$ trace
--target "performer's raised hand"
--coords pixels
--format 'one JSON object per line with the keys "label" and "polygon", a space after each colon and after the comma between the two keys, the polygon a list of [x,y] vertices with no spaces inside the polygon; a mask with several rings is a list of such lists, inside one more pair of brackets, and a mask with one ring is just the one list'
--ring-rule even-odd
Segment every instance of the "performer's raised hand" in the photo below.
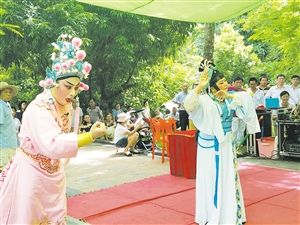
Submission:
{"label": "performer's raised hand", "polygon": [[106,128],[105,124],[98,121],[94,123],[91,128],[90,131],[94,139],[98,138],[99,137],[104,136],[106,133]]}
{"label": "performer's raised hand", "polygon": [[203,70],[201,74],[199,79],[199,83],[197,87],[196,88],[196,92],[199,93],[207,87],[208,87],[210,79],[209,74],[209,67],[210,61],[206,60],[205,59],[203,63],[201,63],[201,67],[203,67]]}

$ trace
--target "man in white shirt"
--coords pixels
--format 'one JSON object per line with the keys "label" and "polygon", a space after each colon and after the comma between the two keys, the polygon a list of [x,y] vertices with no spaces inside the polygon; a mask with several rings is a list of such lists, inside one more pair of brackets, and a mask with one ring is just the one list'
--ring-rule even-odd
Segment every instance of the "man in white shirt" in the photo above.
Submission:
{"label": "man in white shirt", "polygon": [[278,74],[276,78],[276,85],[271,87],[265,96],[265,98],[276,98],[280,99],[280,94],[282,91],[286,91],[289,92],[290,96],[290,98],[289,102],[292,104],[293,104],[293,100],[290,99],[296,99],[296,98],[292,92],[291,88],[289,86],[285,85],[285,75],[281,74]]}
{"label": "man in white shirt", "polygon": [[177,104],[178,104],[179,114],[179,116],[181,131],[187,130],[185,129],[188,127],[189,121],[189,116],[185,109],[184,108],[183,104],[186,97],[188,93],[188,84],[186,83],[185,82],[182,86],[182,91],[177,94],[172,101]]}
{"label": "man in white shirt", "polygon": [[248,87],[247,91],[250,95],[252,97],[255,108],[258,108],[259,106],[263,106],[265,105],[264,96],[264,92],[261,90],[257,88],[258,81],[255,77],[251,77],[249,80],[248,85],[249,83],[249,89]]}
{"label": "man in white shirt", "polygon": [[269,84],[268,86],[269,83],[268,78],[266,74],[263,74],[260,76],[258,90],[259,88],[262,92],[263,90],[264,96],[270,88]]}
{"label": "man in white shirt", "polygon": [[300,99],[300,86],[299,88],[300,79],[299,75],[293,75],[291,78],[291,85],[289,86],[290,90],[290,99],[294,102],[291,102],[295,105],[298,104],[298,103]]}
{"label": "man in white shirt", "polygon": [[[241,119],[235,115],[234,116],[232,122],[232,136],[233,144],[234,142],[236,146],[241,145],[244,138],[246,127],[246,123]],[[236,92],[243,92],[247,91],[243,88],[244,81],[242,77],[237,76],[237,77],[234,78],[233,84],[233,88],[235,91]]]}

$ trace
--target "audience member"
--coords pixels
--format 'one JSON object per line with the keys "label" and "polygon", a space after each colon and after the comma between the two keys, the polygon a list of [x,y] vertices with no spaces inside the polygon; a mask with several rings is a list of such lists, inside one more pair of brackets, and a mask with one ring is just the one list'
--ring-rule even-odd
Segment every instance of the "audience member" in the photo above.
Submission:
{"label": "audience member", "polygon": [[73,107],[72,114],[71,131],[76,132],[76,133],[80,132],[79,128],[82,123],[83,115],[83,111],[80,106],[79,103],[79,99],[77,98],[73,100],[72,107]]}
{"label": "audience member", "polygon": [[[125,156],[132,156],[131,152],[136,153],[138,153],[138,151],[134,149],[135,146],[138,141],[138,139],[139,135],[137,131],[141,128],[142,128],[142,124],[141,123],[136,125],[136,127],[131,123],[129,123],[130,116],[128,114],[124,113],[120,113],[118,116],[117,120],[117,124],[114,135],[114,142],[118,148],[125,148],[124,151]],[[131,127],[132,128],[134,129],[130,131]]]}
{"label": "audience member", "polygon": [[272,136],[275,137],[274,150],[276,151],[278,150],[278,146],[277,121],[277,120],[281,119],[280,120],[289,118],[290,114],[291,113],[293,108],[295,108],[295,106],[291,103],[289,102],[290,96],[289,92],[285,91],[282,91],[280,94],[280,109],[273,109],[272,112]]}
{"label": "audience member", "polygon": [[101,109],[100,110],[99,106],[96,106],[96,104],[94,100],[95,99],[91,99],[89,102],[89,107],[87,108],[87,112],[90,116],[91,120],[91,123],[94,123],[98,121],[104,121],[103,113]]}
{"label": "audience member", "polygon": [[163,119],[164,117],[162,113],[160,112],[160,108],[156,108],[154,112],[155,114],[154,118],[159,119]]}
{"label": "audience member", "polygon": [[177,94],[172,101],[177,104],[178,104],[179,114],[179,118],[181,130],[182,131],[186,130],[189,124],[189,116],[187,112],[184,108],[184,101],[188,93],[188,84],[186,83],[185,82],[182,86],[182,91]]}
{"label": "audience member", "polygon": [[[246,123],[241,119],[235,115],[234,116],[232,122],[232,135],[233,143],[237,145],[241,145],[243,141],[246,127]],[[233,81],[233,85],[235,93],[236,92],[241,92],[246,91],[243,87],[243,78],[239,77],[235,77]]]}
{"label": "audience member", "polygon": [[259,84],[258,88],[262,91],[263,91],[263,92],[265,96],[267,92],[270,88],[267,75],[266,74],[262,74],[260,77],[259,82]]}
{"label": "audience member", "polygon": [[149,102],[146,98],[146,100],[144,100],[143,107],[144,111],[143,109],[142,114],[145,119],[149,119],[151,116],[150,111]]}
{"label": "audience member", "polygon": [[13,119],[11,107],[10,108],[9,101],[15,96],[17,92],[17,86],[11,85],[5,82],[0,82],[0,170],[8,163],[11,157],[14,153],[15,149],[18,145],[17,137],[15,127],[14,119]]}
{"label": "audience member", "polygon": [[106,139],[108,140],[112,140],[114,139],[114,135],[115,129],[116,128],[115,121],[113,119],[112,114],[108,113],[110,114],[107,114],[105,122],[106,128]]}
{"label": "audience member", "polygon": [[180,127],[179,114],[176,107],[174,107],[173,106],[172,111],[169,115],[169,118],[173,118],[175,120],[176,124],[176,128],[179,128]]}
{"label": "audience member", "polygon": [[299,88],[300,79],[299,75],[293,75],[291,78],[291,85],[289,86],[290,88],[290,95],[292,102],[294,105],[298,104],[298,103],[300,99],[300,86]]}
{"label": "audience member", "polygon": [[19,147],[19,140],[18,135],[20,131],[21,124],[20,120],[16,117],[16,107],[12,106],[14,107],[11,107],[12,111],[12,114],[14,122],[16,132],[17,138],[17,143]]}
{"label": "audience member", "polygon": [[120,104],[118,103],[116,104],[114,109],[112,109],[112,115],[114,120],[116,121],[119,114],[123,112],[123,110],[121,108]]}
{"label": "audience member", "polygon": [[280,109],[273,109],[272,112],[272,136],[276,136],[277,134],[277,120],[279,116],[279,110],[283,112],[280,113],[287,113],[286,110],[290,109],[291,110],[296,106],[291,103],[290,104],[289,98],[290,100],[290,96],[289,92],[285,91],[282,91],[280,94],[280,107],[286,109],[285,111],[283,111]]}
{"label": "audience member", "polygon": [[83,119],[82,123],[79,128],[80,129],[80,133],[82,133],[89,132],[93,124],[92,125],[90,115],[86,114],[83,117]]}
{"label": "audience member", "polygon": [[249,83],[249,88],[247,90],[252,98],[255,108],[257,108],[265,105],[265,100],[263,91],[258,88],[257,87],[258,81],[255,77],[251,77],[249,80],[248,85]]}
{"label": "audience member", "polygon": [[24,112],[27,107],[28,103],[27,101],[21,101],[18,105],[19,108],[18,109],[16,112],[16,118],[18,118],[21,123],[22,121],[22,117]]}
{"label": "audience member", "polygon": [[244,82],[243,78],[242,78],[238,76],[234,78],[233,83],[234,91],[238,92],[243,91],[247,91],[243,88]]}
{"label": "audience member", "polygon": [[[276,78],[276,85],[275,85],[270,88],[265,96],[265,98],[276,98],[280,99],[280,94],[282,91],[286,91],[289,92],[290,95],[292,95],[291,92],[291,88],[289,86],[285,85],[285,75],[281,74],[278,74]],[[289,99],[290,103],[294,104],[293,103],[293,100]],[[293,97],[293,99],[296,99],[296,97]]]}

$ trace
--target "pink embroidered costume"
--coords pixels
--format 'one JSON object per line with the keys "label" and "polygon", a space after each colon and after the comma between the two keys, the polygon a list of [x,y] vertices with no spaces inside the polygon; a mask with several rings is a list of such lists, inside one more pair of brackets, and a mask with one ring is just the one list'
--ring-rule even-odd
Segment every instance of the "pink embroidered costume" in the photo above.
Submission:
{"label": "pink embroidered costume", "polygon": [[[35,100],[30,103],[23,115],[23,121],[20,133],[20,148],[18,148],[14,157],[2,172],[0,178],[0,202],[1,206],[0,219],[1,224],[65,224],[66,208],[66,182],[64,168],[66,159],[76,156],[78,149],[80,138],[75,132],[70,132],[71,122],[71,103],[67,104],[66,110],[63,114],[56,108],[55,99],[51,91],[48,87],[53,87],[56,81],[72,77],[78,77],[81,79],[82,72],[86,74],[90,71],[81,71],[84,66],[76,69],[74,62],[78,61],[83,64],[82,59],[75,58],[76,52],[81,51],[79,47],[64,40],[62,35],[56,46],[61,53],[66,49],[73,53],[70,57],[59,58],[62,54],[52,58],[53,62],[52,69],[59,64],[69,63],[66,70],[53,70],[47,69],[47,81],[40,82],[45,88],[44,92],[38,95]],[[79,86],[80,80],[76,78]],[[50,78],[53,82],[49,81]]]}

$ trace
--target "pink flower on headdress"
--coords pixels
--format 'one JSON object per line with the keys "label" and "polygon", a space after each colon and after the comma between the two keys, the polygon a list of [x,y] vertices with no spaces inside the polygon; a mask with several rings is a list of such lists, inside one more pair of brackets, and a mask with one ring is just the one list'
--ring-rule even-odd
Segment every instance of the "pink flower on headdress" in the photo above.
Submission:
{"label": "pink flower on headdress", "polygon": [[75,65],[75,60],[74,59],[70,59],[68,62],[69,66],[71,67]]}
{"label": "pink flower on headdress", "polygon": [[76,58],[81,61],[86,57],[86,52],[83,50],[78,50],[76,53]]}
{"label": "pink flower on headdress", "polygon": [[53,66],[54,70],[59,71],[60,71],[61,67],[62,66],[58,63],[57,63]]}
{"label": "pink flower on headdress", "polygon": [[68,69],[69,66],[68,63],[64,62],[65,63],[61,63],[63,64],[61,65],[64,70]]}
{"label": "pink flower on headdress", "polygon": [[82,40],[80,38],[76,37],[75,36],[72,40],[72,45],[75,47],[79,48],[81,46],[82,42]]}
{"label": "pink flower on headdress", "polygon": [[53,84],[53,80],[49,78],[46,80],[47,87],[48,86],[54,85]]}
{"label": "pink flower on headdress", "polygon": [[89,87],[86,83],[84,86],[84,90],[87,91],[89,90]]}
{"label": "pink flower on headdress", "polygon": [[85,88],[84,87],[85,84],[82,82],[81,81],[79,87],[81,88]]}
{"label": "pink flower on headdress", "polygon": [[83,66],[83,70],[87,73],[89,73],[91,71],[92,67],[90,63],[86,62],[85,62]]}
{"label": "pink flower on headdress", "polygon": [[89,86],[88,85],[83,83],[84,82],[80,82],[79,88],[82,92],[84,89],[84,91],[88,91],[89,90]]}

